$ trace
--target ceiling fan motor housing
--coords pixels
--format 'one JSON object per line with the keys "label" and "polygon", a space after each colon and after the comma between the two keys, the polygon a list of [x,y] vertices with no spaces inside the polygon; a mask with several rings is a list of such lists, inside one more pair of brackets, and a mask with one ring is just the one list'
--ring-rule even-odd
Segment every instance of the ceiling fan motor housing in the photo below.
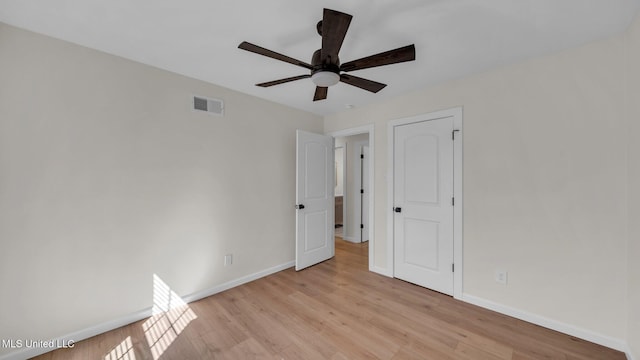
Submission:
{"label": "ceiling fan motor housing", "polygon": [[323,61],[321,54],[321,48],[313,53],[311,64],[314,70],[311,70],[311,78],[316,86],[323,87],[328,87],[337,84],[340,80],[340,75],[339,60],[337,57],[333,63],[331,58],[327,58],[328,61]]}
{"label": "ceiling fan motor housing", "polygon": [[[313,70],[311,72],[312,75],[320,71],[329,71],[334,73],[339,74],[340,70],[340,65],[339,58],[336,58],[335,61],[324,61],[321,57],[321,49],[317,49],[314,53],[312,57],[311,65],[313,66]],[[332,58],[327,60],[333,60]]]}

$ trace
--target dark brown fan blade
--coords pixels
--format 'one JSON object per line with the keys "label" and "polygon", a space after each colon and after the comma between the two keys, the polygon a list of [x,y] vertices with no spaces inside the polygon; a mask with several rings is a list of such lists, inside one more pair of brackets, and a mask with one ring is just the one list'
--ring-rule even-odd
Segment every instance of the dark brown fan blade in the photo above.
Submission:
{"label": "dark brown fan blade", "polygon": [[341,74],[340,77],[340,81],[350,85],[355,86],[360,88],[371,92],[376,93],[386,87],[386,84],[384,84],[362,78],[351,75]]}
{"label": "dark brown fan blade", "polygon": [[247,42],[246,41],[239,44],[238,48],[258,54],[278,60],[293,64],[313,71],[313,67],[309,64],[299,60],[289,57],[267,49],[261,47]]}
{"label": "dark brown fan blade", "polygon": [[340,66],[340,70],[347,72],[380,66],[387,65],[415,60],[415,45],[411,45],[392,50],[369,56],[356,60],[345,63]]}
{"label": "dark brown fan blade", "polygon": [[338,55],[351,21],[352,17],[351,15],[328,9],[324,9],[322,24],[322,40],[321,57],[324,63],[338,64]]}
{"label": "dark brown fan blade", "polygon": [[256,84],[256,86],[264,87],[268,87],[285,83],[302,79],[309,78],[312,76],[310,75],[298,75],[300,76],[296,76],[288,78],[267,82]]}
{"label": "dark brown fan blade", "polygon": [[327,95],[328,89],[327,87],[321,87],[317,86],[315,92],[313,101],[323,100],[326,99]]}

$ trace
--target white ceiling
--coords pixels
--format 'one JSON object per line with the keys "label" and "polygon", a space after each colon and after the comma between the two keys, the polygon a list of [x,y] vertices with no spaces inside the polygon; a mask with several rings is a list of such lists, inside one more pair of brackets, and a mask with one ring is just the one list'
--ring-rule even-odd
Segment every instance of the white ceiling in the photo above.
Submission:
{"label": "white ceiling", "polygon": [[[344,111],[346,104],[360,106],[446,81],[610,36],[625,31],[640,7],[640,0],[331,0],[313,2],[296,0],[0,0],[0,21],[16,26],[113,54],[321,115]],[[322,42],[315,29],[324,7],[352,14],[353,19],[340,53],[341,62],[415,43],[417,61],[357,71],[354,75],[389,84],[376,95],[341,83],[329,88],[328,100],[312,102],[315,86],[307,79],[267,88],[255,87],[256,83],[309,73],[306,69],[237,49],[238,44],[244,40],[307,62]]]}

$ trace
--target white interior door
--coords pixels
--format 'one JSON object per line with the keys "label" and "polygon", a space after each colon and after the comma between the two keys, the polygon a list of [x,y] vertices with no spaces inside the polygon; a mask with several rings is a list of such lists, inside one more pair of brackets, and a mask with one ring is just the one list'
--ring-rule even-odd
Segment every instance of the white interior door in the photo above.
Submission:
{"label": "white interior door", "polygon": [[452,138],[453,118],[446,118],[394,126],[394,177],[393,181],[394,211],[394,273],[396,277],[449,295],[453,294],[453,200],[453,142]]}
{"label": "white interior door", "polygon": [[334,233],[334,187],[335,183],[334,174],[334,139],[331,137],[298,130],[296,134],[296,209],[296,270],[300,270],[331,258],[335,254]]}
{"label": "white interior door", "polygon": [[361,180],[362,184],[362,218],[361,223],[363,224],[362,229],[362,234],[361,241],[364,242],[369,240],[369,198],[370,194],[369,179],[369,146],[364,145],[366,146],[362,146],[362,151],[363,157],[361,163],[362,172],[362,176]]}

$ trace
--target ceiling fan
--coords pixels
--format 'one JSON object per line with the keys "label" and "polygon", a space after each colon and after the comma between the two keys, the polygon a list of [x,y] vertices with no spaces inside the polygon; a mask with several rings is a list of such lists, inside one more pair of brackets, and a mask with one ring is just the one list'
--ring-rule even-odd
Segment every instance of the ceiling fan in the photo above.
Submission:
{"label": "ceiling fan", "polygon": [[341,82],[375,93],[387,86],[381,83],[347,74],[344,73],[374,67],[415,60],[415,48],[414,44],[351,61],[341,64],[338,55],[352,18],[352,15],[329,9],[324,9],[323,18],[316,26],[318,34],[322,37],[322,47],[314,52],[310,64],[255,45],[245,41],[240,44],[238,48],[299,66],[310,70],[310,74],[301,75],[257,84],[255,86],[268,87],[306,78],[311,78],[316,86],[313,101],[326,99],[328,87]]}

